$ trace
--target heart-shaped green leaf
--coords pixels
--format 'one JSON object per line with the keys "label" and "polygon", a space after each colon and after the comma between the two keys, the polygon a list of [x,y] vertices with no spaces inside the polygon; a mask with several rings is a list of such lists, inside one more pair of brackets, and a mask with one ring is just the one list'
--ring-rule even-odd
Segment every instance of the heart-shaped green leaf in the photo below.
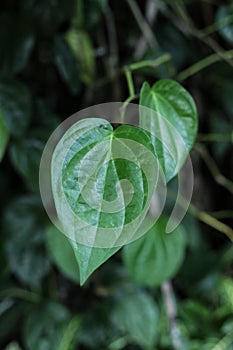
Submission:
{"label": "heart-shaped green leaf", "polygon": [[58,144],[53,155],[52,164],[52,185],[55,203],[59,219],[62,224],[62,230],[73,240],[81,244],[101,248],[109,248],[118,247],[137,238],[141,235],[137,230],[141,224],[148,210],[157,181],[157,160],[153,153],[153,149],[148,133],[139,128],[123,124],[114,131],[110,123],[102,119],[91,118],[80,121],[71,127],[62,138]]}
{"label": "heart-shaped green leaf", "polygon": [[170,80],[161,80],[156,83],[151,88],[146,81],[143,85],[140,94],[140,105],[145,108],[140,108],[140,126],[151,133],[151,140],[163,171],[167,181],[176,175],[184,163],[193,144],[197,133],[197,113],[194,101],[189,93],[177,82]]}
{"label": "heart-shaped green leaf", "polygon": [[83,284],[89,275],[120,248],[124,244],[136,239],[143,234],[139,228],[147,213],[157,181],[157,161],[153,153],[153,147],[150,141],[150,135],[145,131],[139,128],[127,125],[123,125],[114,130],[110,123],[103,119],[91,118],[80,121],[72,126],[65,134],[59,142],[54,152],[52,162],[52,186],[55,203],[62,230],[71,240],[80,269],[81,284]]}
{"label": "heart-shaped green leaf", "polygon": [[123,254],[124,262],[135,282],[147,286],[155,286],[159,285],[168,278],[172,278],[180,267],[184,257],[186,241],[185,237],[185,233],[181,225],[171,233],[167,234],[165,230],[167,222],[167,218],[161,216],[158,221],[154,225],[143,237],[132,243],[124,247]]}
{"label": "heart-shaped green leaf", "polygon": [[2,160],[5,150],[8,140],[9,135],[8,134],[8,129],[6,125],[5,120],[4,120],[2,111],[0,109],[0,161]]}

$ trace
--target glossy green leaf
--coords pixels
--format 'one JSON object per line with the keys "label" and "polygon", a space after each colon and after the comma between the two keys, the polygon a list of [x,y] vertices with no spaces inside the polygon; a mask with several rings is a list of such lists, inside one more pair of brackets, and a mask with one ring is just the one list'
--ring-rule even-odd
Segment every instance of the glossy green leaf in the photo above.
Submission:
{"label": "glossy green leaf", "polygon": [[44,215],[41,202],[37,196],[31,195],[27,196],[19,197],[14,201],[10,205],[5,212],[4,217],[4,231],[7,235],[6,246],[6,252],[11,272],[23,283],[32,286],[36,286],[47,273],[50,265],[50,262],[46,254],[44,247],[44,232],[45,228],[43,215]]}
{"label": "glossy green leaf", "polygon": [[146,81],[143,85],[140,94],[140,105],[148,108],[148,110],[142,108],[140,112],[140,126],[152,134],[151,138],[154,148],[167,181],[176,175],[182,166],[192,147],[197,133],[197,113],[194,101],[191,96],[181,85],[174,81],[170,80],[161,80],[153,84],[152,89]]}
{"label": "glossy green leaf", "polygon": [[218,22],[219,30],[220,34],[224,37],[224,39],[231,43],[233,43],[233,4],[231,1],[228,5],[219,7],[217,13],[216,18],[217,24]]}
{"label": "glossy green leaf", "polygon": [[37,139],[31,139],[27,138],[29,139],[25,139],[13,142],[10,148],[10,155],[12,163],[17,171],[24,179],[26,184],[30,189],[34,191],[38,191],[39,187],[39,166],[42,153],[44,147],[44,143]]}
{"label": "glossy green leaf", "polygon": [[0,161],[2,160],[7,144],[9,135],[8,134],[8,129],[2,112],[0,108]]}
{"label": "glossy green leaf", "polygon": [[171,233],[167,234],[165,230],[168,219],[164,217],[160,217],[158,221],[154,225],[143,237],[132,243],[131,243],[123,248],[123,255],[124,263],[134,281],[142,285],[149,286],[157,286],[167,279],[172,278],[177,272],[183,262],[185,250],[186,240],[185,233],[181,225]]}
{"label": "glossy green leaf", "polygon": [[131,338],[131,340],[142,346],[143,348],[148,349],[152,348],[155,343],[157,337],[159,320],[159,314],[158,309],[154,301],[148,294],[141,292],[137,292],[135,293],[127,294],[122,297],[115,307],[112,317],[114,323],[116,327]]}
{"label": "glossy green leaf", "polygon": [[0,50],[1,54],[0,59],[0,69],[1,73],[8,74],[17,73],[23,69],[27,63],[33,47],[34,41],[34,37],[32,29],[28,23],[24,19],[12,14],[10,15],[6,13],[0,15]]}
{"label": "glossy green leaf", "polygon": [[148,134],[141,129],[126,125],[121,126],[114,131],[110,123],[102,119],[89,118],[78,122],[70,128],[59,142],[54,152],[52,162],[52,189],[59,220],[62,224],[63,231],[73,240],[85,245],[101,248],[109,248],[121,246],[127,242],[134,239],[141,233],[137,232],[148,210],[157,180],[156,173],[157,162],[152,151],[153,150]]}
{"label": "glossy green leaf", "polygon": [[0,107],[2,110],[11,135],[18,137],[22,136],[25,132],[29,123],[31,105],[28,91],[26,86],[16,80],[3,78],[0,77]]}
{"label": "glossy green leaf", "polygon": [[124,125],[113,130],[111,124],[104,120],[91,118],[91,119],[82,120],[72,126],[60,141],[53,154],[52,167],[52,185],[55,203],[59,219],[62,224],[63,230],[72,241],[79,264],[82,284],[92,272],[118,250],[121,245],[133,239],[148,210],[156,182],[156,173],[155,160],[152,150],[153,150],[148,133],[141,129],[132,126]]}
{"label": "glossy green leaf", "polygon": [[70,90],[71,94],[76,94],[79,92],[80,88],[80,75],[77,63],[75,58],[70,48],[69,47],[61,37],[56,37],[55,39],[54,46],[55,62],[59,72],[62,78],[65,82]]}
{"label": "glossy green leaf", "polygon": [[77,262],[75,257],[74,252],[69,241],[66,236],[59,231],[55,226],[51,225],[47,230],[46,241],[48,250],[58,268],[64,275],[70,279],[75,282],[79,282],[79,270]]}
{"label": "glossy green leaf", "polygon": [[93,83],[95,72],[95,60],[94,51],[91,40],[90,36],[87,32],[74,29],[71,29],[66,33],[65,38],[67,43],[71,49],[73,53],[76,58],[80,68],[80,75],[81,79],[84,83],[89,84]]}

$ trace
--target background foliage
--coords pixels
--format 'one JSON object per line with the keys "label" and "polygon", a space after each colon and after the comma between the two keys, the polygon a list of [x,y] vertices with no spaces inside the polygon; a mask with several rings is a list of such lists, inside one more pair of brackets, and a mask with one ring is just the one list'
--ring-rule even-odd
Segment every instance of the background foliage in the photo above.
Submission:
{"label": "background foliage", "polygon": [[[132,349],[228,349],[233,349],[233,249],[230,241],[223,233],[232,234],[233,153],[232,138],[233,111],[232,106],[233,76],[233,1],[194,1],[76,0],[2,0],[0,6],[0,157],[0,230],[1,234],[0,307],[0,347],[7,350]],[[176,248],[177,240],[163,255],[164,264],[156,265],[156,245],[136,243],[121,250],[96,271],[81,289],[79,285],[79,268],[72,249],[61,234],[56,234],[43,209],[39,194],[38,171],[42,150],[50,134],[59,123],[73,113],[87,106],[103,102],[125,100],[129,95],[124,73],[124,66],[134,70],[135,99],[145,79],[151,84],[162,78],[175,79],[184,85],[195,99],[199,114],[199,135],[192,154],[195,177],[193,203],[182,225],[181,240]],[[158,68],[153,62],[164,54],[169,56]],[[177,267],[169,260],[176,253]],[[167,213],[171,204],[168,199]],[[148,64],[135,64],[142,61]],[[172,181],[171,189],[176,185]]]}

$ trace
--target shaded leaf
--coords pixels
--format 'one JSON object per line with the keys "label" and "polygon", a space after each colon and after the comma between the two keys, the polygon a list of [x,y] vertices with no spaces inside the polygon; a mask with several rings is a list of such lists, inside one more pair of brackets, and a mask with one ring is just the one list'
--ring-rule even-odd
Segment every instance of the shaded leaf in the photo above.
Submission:
{"label": "shaded leaf", "polygon": [[184,258],[186,238],[185,237],[185,233],[182,227],[180,226],[171,233],[165,233],[166,224],[168,219],[161,216],[151,229],[141,238],[134,242],[129,244],[123,248],[123,256],[124,262],[129,271],[134,281],[142,285],[149,286],[157,286],[167,279],[172,277],[176,274],[182,263]]}
{"label": "shaded leaf", "polygon": [[65,38],[67,43],[71,49],[78,62],[80,70],[80,78],[84,83],[89,84],[93,83],[95,72],[95,59],[94,52],[90,36],[87,32],[74,29],[71,29],[66,33]]}
{"label": "shaded leaf", "polygon": [[219,24],[220,29],[219,30],[220,34],[224,37],[224,39],[231,43],[233,43],[233,4],[232,2],[228,5],[219,7],[217,12],[216,19],[216,20]]}
{"label": "shaded leaf", "polygon": [[13,73],[17,73],[23,69],[27,63],[33,47],[34,41],[34,36],[32,32],[32,29],[28,23],[23,19],[11,14],[11,16],[5,13],[0,16],[0,50],[1,54],[0,59],[0,69],[1,73],[8,74],[12,75]]}
{"label": "shaded leaf", "polygon": [[48,227],[46,238],[47,246],[48,250],[52,257],[55,263],[61,272],[62,273],[73,281],[75,282],[79,282],[79,270],[77,262],[72,248],[68,238],[63,234],[54,226],[50,225],[52,226]]}
{"label": "shaded leaf", "polygon": [[154,301],[148,294],[141,292],[136,292],[136,293],[124,295],[120,301],[118,302],[113,311],[112,318],[115,326],[125,334],[126,334],[134,341],[139,344],[144,348],[152,348],[155,343],[157,337],[159,318],[159,314],[158,309]]}
{"label": "shaded leaf", "polygon": [[30,103],[29,94],[26,86],[16,80],[3,78],[0,77],[0,107],[2,110],[11,135],[18,137],[22,136],[26,130],[29,122],[31,104]]}
{"label": "shaded leaf", "polygon": [[28,188],[34,191],[38,191],[39,187],[39,166],[44,146],[44,143],[39,140],[33,139],[22,139],[24,140],[12,142],[10,149],[10,154],[12,163],[17,171],[23,178]]}
{"label": "shaded leaf", "polygon": [[21,282],[30,286],[36,286],[48,271],[50,264],[48,257],[46,255],[44,247],[44,230],[43,211],[41,202],[37,196],[30,195],[31,196],[18,197],[7,209],[4,216],[4,229],[7,234],[6,251],[11,272],[14,273]]}
{"label": "shaded leaf", "polygon": [[7,144],[9,135],[8,134],[8,129],[1,110],[0,108],[0,161],[2,160]]}
{"label": "shaded leaf", "polygon": [[72,94],[76,94],[79,92],[80,88],[80,77],[77,63],[75,58],[72,52],[69,47],[62,38],[56,36],[54,46],[55,62],[57,66],[59,72],[61,76],[67,85],[69,89]]}
{"label": "shaded leaf", "polygon": [[[24,330],[24,338],[26,349],[30,350],[32,349],[45,350],[49,350],[60,349],[60,345],[68,324],[71,320],[71,316],[68,310],[63,305],[56,302],[43,302],[32,309],[27,318],[25,323]],[[68,348],[73,350],[73,346]]]}

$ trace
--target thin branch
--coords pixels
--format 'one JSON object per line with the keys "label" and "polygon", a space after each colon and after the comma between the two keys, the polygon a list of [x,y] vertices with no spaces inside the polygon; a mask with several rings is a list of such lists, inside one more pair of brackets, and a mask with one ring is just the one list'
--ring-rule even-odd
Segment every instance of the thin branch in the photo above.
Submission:
{"label": "thin branch", "polygon": [[127,0],[127,2],[136,20],[138,25],[142,32],[147,42],[152,49],[154,49],[158,46],[157,41],[152,30],[151,29],[148,23],[145,19],[136,1],[134,0]]}
{"label": "thin branch", "polygon": [[181,72],[177,75],[176,79],[180,81],[182,81],[186,79],[204,69],[213,64],[222,60],[224,55],[224,58],[228,60],[233,58],[233,50],[231,50],[223,52],[221,56],[217,53],[211,55],[197,62]]}
{"label": "thin branch", "polygon": [[209,47],[223,60],[232,67],[233,67],[233,62],[231,61],[232,57],[228,57],[224,55],[225,51],[222,48],[213,38],[207,37],[203,37],[203,35],[201,31],[196,28],[192,20],[188,14],[185,8],[181,6],[178,2],[174,1],[170,2],[169,0],[169,4],[171,5],[175,12],[178,17],[173,14],[175,13],[171,12],[168,8],[163,9],[164,14],[170,19],[173,23],[184,35],[188,36],[192,36],[198,39]]}
{"label": "thin branch", "polygon": [[177,322],[177,311],[174,293],[172,285],[170,281],[166,281],[162,283],[161,288],[162,293],[166,309],[167,316],[169,321],[170,335],[173,348],[179,350],[182,348],[182,344],[181,337],[179,329]]}
{"label": "thin branch", "polygon": [[204,223],[218,231],[224,234],[233,242],[233,229],[227,225],[223,223],[208,213],[204,211],[199,210],[195,205],[187,203],[186,199],[180,194],[178,199],[177,198],[177,194],[174,192],[176,191],[168,190],[167,193],[169,197],[179,200],[179,205],[185,208],[186,209],[187,208],[187,204],[189,205],[188,209],[188,213],[189,212],[199,220]]}
{"label": "thin branch", "polygon": [[104,12],[106,24],[108,35],[108,39],[110,54],[108,59],[110,75],[115,77],[113,80],[114,93],[114,97],[118,100],[121,92],[119,78],[118,80],[118,75],[115,74],[117,68],[119,64],[119,51],[117,37],[117,33],[115,25],[115,21],[111,8],[107,5]]}
{"label": "thin branch", "polygon": [[[145,17],[148,22],[149,25],[153,24],[153,22],[154,22],[158,12],[158,7],[155,1],[153,0],[147,0],[146,5],[145,13]],[[134,54],[135,59],[137,59],[141,58],[144,54],[147,48],[147,41],[144,35],[142,35],[139,39],[137,44],[136,47]]]}
{"label": "thin branch", "polygon": [[220,185],[226,189],[233,194],[233,182],[228,179],[223,175],[221,173],[217,166],[217,165],[214,160],[209,153],[206,147],[202,145],[198,144],[195,147],[195,148],[199,153],[204,161],[210,172],[215,181]]}
{"label": "thin branch", "polygon": [[19,288],[7,288],[9,289],[1,290],[0,293],[0,299],[3,299],[7,297],[13,297],[17,298],[30,302],[38,302],[41,300],[41,296],[40,295],[30,291]]}
{"label": "thin branch", "polygon": [[197,141],[202,142],[233,142],[233,131],[232,134],[215,134],[217,133],[203,134],[199,133],[197,137]]}

